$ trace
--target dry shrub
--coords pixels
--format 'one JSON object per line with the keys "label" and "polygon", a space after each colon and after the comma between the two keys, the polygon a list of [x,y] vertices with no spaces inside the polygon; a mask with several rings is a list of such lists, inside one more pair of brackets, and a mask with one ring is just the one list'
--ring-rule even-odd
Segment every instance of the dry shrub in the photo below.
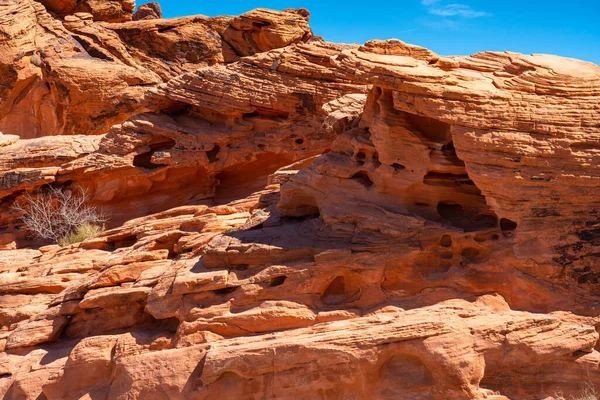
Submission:
{"label": "dry shrub", "polygon": [[72,188],[68,189],[52,187],[47,187],[33,194],[27,193],[22,200],[13,205],[13,209],[22,214],[22,219],[25,229],[30,232],[33,237],[44,240],[49,240],[64,246],[73,243],[95,236],[102,232],[104,223],[106,219],[102,213],[94,206],[87,205],[88,195],[87,191],[79,188]]}

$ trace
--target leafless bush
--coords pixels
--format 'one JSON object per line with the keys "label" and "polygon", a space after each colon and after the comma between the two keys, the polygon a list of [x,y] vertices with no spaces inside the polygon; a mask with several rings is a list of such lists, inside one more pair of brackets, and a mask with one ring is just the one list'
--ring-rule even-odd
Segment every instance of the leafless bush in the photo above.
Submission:
{"label": "leafless bush", "polygon": [[88,195],[87,191],[81,188],[69,189],[51,187],[32,194],[28,193],[24,195],[22,200],[15,203],[12,208],[21,214],[25,229],[29,231],[34,237],[44,240],[50,240],[56,243],[64,242],[64,238],[77,232],[79,227],[90,225],[101,227],[107,219],[96,207],[87,205]]}
{"label": "leafless bush", "polygon": [[554,400],[596,400],[600,399],[600,395],[590,383],[587,383],[587,387],[583,390],[579,396],[572,396],[568,398],[564,397],[562,393],[559,393],[554,396]]}

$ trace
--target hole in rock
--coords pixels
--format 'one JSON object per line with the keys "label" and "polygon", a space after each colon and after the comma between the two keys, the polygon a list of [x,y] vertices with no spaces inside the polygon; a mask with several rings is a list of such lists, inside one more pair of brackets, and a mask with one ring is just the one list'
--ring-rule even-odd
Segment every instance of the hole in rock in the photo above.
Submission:
{"label": "hole in rock", "polygon": [[172,139],[168,138],[164,138],[164,141],[154,143],[150,145],[150,151],[135,156],[133,161],[133,165],[140,168],[149,169],[154,169],[159,168],[164,166],[166,164],[156,164],[152,162],[152,157],[157,151],[169,149],[173,147],[177,143]]}
{"label": "hole in rock", "polygon": [[302,139],[296,139],[295,142],[296,144],[300,145],[304,143],[304,140]]}
{"label": "hole in rock", "polygon": [[91,57],[107,61],[114,61],[114,59],[103,53],[96,48],[81,37],[76,35],[72,35],[73,38]]}
{"label": "hole in rock", "polygon": [[266,21],[253,21],[252,24],[254,27],[259,28],[271,26],[271,23],[270,23]]}
{"label": "hole in rock", "polygon": [[206,151],[206,155],[210,163],[213,163],[217,161],[218,159],[218,155],[220,150],[220,146],[215,144],[212,150]]}
{"label": "hole in rock", "polygon": [[498,219],[495,215],[483,214],[478,214],[473,217],[473,221],[475,225],[481,228],[492,228],[496,227],[498,223]]}
{"label": "hole in rock", "polygon": [[452,245],[452,240],[451,236],[447,235],[443,235],[440,239],[439,244],[444,247],[451,247]]}
{"label": "hole in rock", "polygon": [[322,296],[322,300],[324,304],[333,305],[340,304],[344,302],[346,298],[345,278],[341,276],[338,276],[330,283],[324,292]]}
{"label": "hole in rock", "polygon": [[[451,133],[451,125],[434,119],[407,113],[402,113],[408,126],[406,126],[413,134],[422,139],[423,143],[431,150],[429,156],[429,164],[425,166],[428,172],[424,176],[422,182],[413,184],[406,192],[406,208],[412,212],[426,219],[441,223],[448,224],[467,232],[481,230],[493,229],[498,227],[498,220],[494,212],[489,207],[481,191],[476,185],[467,172],[465,163],[458,157]],[[412,204],[419,202],[423,203],[425,198],[435,202],[427,207],[417,207]]]}
{"label": "hole in rock", "polygon": [[299,190],[294,194],[293,199],[294,204],[293,211],[287,211],[286,214],[287,218],[297,218],[302,221],[305,218],[312,218],[320,216],[320,211],[316,200],[314,196],[309,192],[304,190]]}
{"label": "hole in rock", "polygon": [[128,236],[117,241],[113,242],[114,249],[124,248],[133,246],[137,241],[137,240],[136,236]]}
{"label": "hole in rock", "polygon": [[269,281],[269,287],[274,287],[282,285],[285,281],[287,277],[284,275],[280,276],[272,277]]}
{"label": "hole in rock", "polygon": [[475,208],[464,208],[462,205],[449,202],[440,202],[437,207],[437,211],[440,216],[454,226],[465,230],[466,231],[473,231],[483,229],[489,229],[497,227],[497,219],[495,215],[483,214],[479,214],[479,210]]}
{"label": "hole in rock", "polygon": [[243,114],[243,119],[251,119],[255,118],[259,119],[263,118],[270,119],[289,119],[289,112],[278,110],[260,107],[256,107],[256,110],[251,113],[247,113]]}
{"label": "hole in rock", "polygon": [[370,177],[368,173],[365,171],[360,171],[356,173],[350,178],[350,179],[359,183],[367,189],[373,186],[373,182]]}
{"label": "hole in rock", "polygon": [[236,286],[232,287],[228,287],[214,290],[213,293],[217,294],[218,295],[223,295],[230,294],[237,290],[238,287]]}
{"label": "hole in rock", "polygon": [[171,30],[176,29],[176,26],[163,26],[158,29],[158,33],[162,33],[167,32]]}
{"label": "hole in rock", "polygon": [[469,179],[468,175],[464,174],[457,175],[457,174],[434,172],[430,172],[425,175],[423,182],[428,185],[454,186],[467,184],[475,186]]}
{"label": "hole in rock", "polygon": [[395,172],[398,172],[403,170],[407,168],[403,165],[398,163],[393,163],[392,166],[394,168]]}
{"label": "hole in rock", "polygon": [[451,260],[452,259],[454,255],[452,251],[446,250],[441,252],[440,253],[440,257],[443,259],[447,260]]}
{"label": "hole in rock", "polygon": [[456,220],[459,222],[464,218],[465,214],[463,207],[459,204],[455,204],[443,202],[440,202],[437,207],[438,214],[442,217],[450,221]]}
{"label": "hole in rock", "polygon": [[438,143],[449,143],[451,140],[451,128],[450,124],[431,118],[414,114],[405,113],[408,121],[412,126],[414,131],[422,136],[426,141]]}
{"label": "hole in rock", "polygon": [[488,238],[486,234],[475,235],[474,240],[479,243],[480,243],[484,242],[488,240]]}
{"label": "hole in rock", "polygon": [[365,152],[361,151],[358,151],[355,156],[355,160],[360,161],[364,161],[366,159],[366,155]]}
{"label": "hole in rock", "polygon": [[517,227],[517,223],[511,220],[506,218],[502,218],[500,221],[500,227],[502,231],[511,231],[516,229]]}
{"label": "hole in rock", "polygon": [[442,148],[441,148],[445,155],[450,156],[455,156],[455,149],[452,139],[451,141],[442,146]]}
{"label": "hole in rock", "polygon": [[[464,260],[468,262],[472,262],[476,260],[480,253],[478,249],[472,248],[466,248],[462,250],[461,255],[464,259]],[[466,262],[465,265],[467,264]]]}
{"label": "hole in rock", "polygon": [[153,169],[161,167],[162,165],[152,163],[151,159],[154,152],[150,151],[152,152],[148,152],[134,156],[133,165],[140,168],[151,169]]}

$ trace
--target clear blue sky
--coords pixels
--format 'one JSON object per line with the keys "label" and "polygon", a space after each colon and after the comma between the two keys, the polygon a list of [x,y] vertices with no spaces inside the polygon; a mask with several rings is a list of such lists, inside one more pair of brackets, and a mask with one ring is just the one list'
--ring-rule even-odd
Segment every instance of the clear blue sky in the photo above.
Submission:
{"label": "clear blue sky", "polygon": [[600,0],[411,0],[379,1],[275,0],[245,0],[199,1],[159,0],[165,17],[201,14],[209,16],[224,15],[238,15],[251,9],[260,7],[276,9],[305,7],[312,13],[310,24],[315,34],[320,35],[329,41],[351,43],[363,43],[370,39],[398,38],[406,42],[427,47],[443,55],[462,55],[487,50],[509,50],[527,53],[547,53],[582,59],[600,64]]}

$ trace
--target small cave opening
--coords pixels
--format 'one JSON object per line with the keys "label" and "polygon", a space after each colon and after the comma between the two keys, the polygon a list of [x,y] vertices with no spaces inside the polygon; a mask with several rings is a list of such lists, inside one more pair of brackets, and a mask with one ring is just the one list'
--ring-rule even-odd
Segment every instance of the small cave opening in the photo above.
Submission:
{"label": "small cave opening", "polygon": [[418,126],[421,132],[428,132],[428,138],[434,143],[429,144],[430,151],[429,165],[421,183],[417,183],[411,187],[411,200],[434,199],[435,203],[428,207],[411,207],[412,211],[424,218],[456,227],[468,232],[498,228],[498,218],[493,210],[489,207],[483,194],[468,174],[466,165],[457,155],[455,145],[450,132],[450,125],[422,117],[408,117],[412,122]]}
{"label": "small cave opening", "polygon": [[283,284],[287,278],[287,276],[283,275],[279,276],[278,276],[270,278],[268,285],[270,287],[275,287],[279,286]]}
{"label": "small cave opening", "polygon": [[466,248],[461,251],[461,256],[465,259],[469,261],[473,261],[479,256],[480,252],[475,248]]}
{"label": "small cave opening", "polygon": [[213,294],[214,293],[218,295],[225,295],[230,294],[237,290],[238,288],[238,286],[235,286],[231,287],[227,287],[219,289],[213,290]]}
{"label": "small cave opening", "polygon": [[439,243],[439,245],[443,247],[451,247],[453,242],[452,241],[452,237],[449,235],[444,235],[440,238]]}
{"label": "small cave opening", "polygon": [[356,173],[350,178],[350,179],[359,183],[364,187],[367,189],[371,188],[374,184],[374,183],[369,175],[366,171],[360,171]]}
{"label": "small cave opening", "polygon": [[338,276],[329,284],[323,293],[322,298],[323,303],[329,305],[335,305],[343,303],[346,299],[346,289],[345,278],[342,276]]}
{"label": "small cave opening", "polygon": [[133,161],[133,165],[136,167],[147,169],[155,169],[163,166],[165,165],[159,164],[154,164],[151,160],[154,153],[155,152],[151,151],[149,152],[143,153],[135,156]]}
{"label": "small cave opening", "polygon": [[442,151],[447,155],[453,156],[456,154],[453,140],[450,140],[450,141],[441,147]]}
{"label": "small cave opening", "polygon": [[266,21],[253,21],[252,23],[253,27],[260,29],[260,28],[267,27],[271,26],[271,23]]}
{"label": "small cave opening", "polygon": [[365,164],[366,158],[366,154],[363,150],[356,152],[356,154],[354,156],[354,160],[361,166]]}
{"label": "small cave opening", "polygon": [[405,113],[407,120],[413,129],[411,129],[427,142],[440,143],[447,143],[451,142],[451,125],[447,123],[428,117],[409,113]]}
{"label": "small cave opening", "polygon": [[164,166],[167,164],[159,164],[152,162],[152,158],[155,153],[162,150],[166,150],[174,147],[176,143],[175,140],[168,138],[163,138],[166,139],[156,143],[150,144],[150,151],[136,155],[133,161],[133,165],[140,168],[149,169],[156,169]]}
{"label": "small cave opening", "polygon": [[516,230],[517,226],[518,226],[517,223],[509,219],[505,218],[501,218],[500,223],[500,227],[503,232],[512,231]]}
{"label": "small cave opening", "polygon": [[218,155],[220,151],[220,146],[215,144],[213,148],[211,150],[207,151],[206,150],[206,155],[209,161],[209,163],[213,163],[217,161],[218,161]]}
{"label": "small cave opening", "polygon": [[474,185],[467,174],[458,174],[437,172],[433,171],[426,174],[423,180],[423,184],[429,185],[456,186],[460,186],[465,184],[465,183],[469,186],[474,186]]}
{"label": "small cave opening", "polygon": [[286,155],[281,155],[267,152],[258,154],[255,160],[244,164],[240,164],[230,168],[221,171],[215,177],[217,184],[213,201],[214,205],[221,204],[225,204],[231,201],[247,197],[253,193],[263,190],[267,184],[269,176],[280,168],[290,164],[294,161]]}
{"label": "small cave opening", "polygon": [[135,236],[129,236],[118,239],[111,243],[113,244],[115,250],[117,249],[130,247],[136,244],[137,242],[137,237]]}
{"label": "small cave opening", "polygon": [[440,216],[450,221],[457,220],[459,221],[463,219],[465,215],[464,209],[460,204],[456,204],[444,202],[440,202],[437,207],[437,211]]}
{"label": "small cave opening", "polygon": [[106,61],[112,62],[116,61],[113,58],[105,54],[95,47],[93,43],[88,42],[89,39],[73,34],[71,36],[91,57]]}
{"label": "small cave opening", "polygon": [[169,25],[167,26],[163,26],[158,29],[158,33],[164,33],[173,30],[177,28],[178,27],[173,25]]}
{"label": "small cave opening", "polygon": [[316,199],[310,192],[303,190],[299,190],[293,193],[293,210],[287,210],[285,214],[287,218],[293,218],[301,221],[303,220],[315,218],[320,216],[320,211],[319,206]]}
{"label": "small cave opening", "polygon": [[394,173],[397,173],[401,171],[406,169],[407,168],[403,165],[398,163],[393,163],[392,166],[394,169]]}
{"label": "small cave opening", "polygon": [[[453,226],[460,228],[467,232],[488,229],[492,229],[497,227],[498,221],[496,216],[492,214],[490,210],[482,210],[478,208],[464,207],[460,204],[442,201],[438,203],[437,208],[438,215]],[[491,213],[488,214],[482,213],[482,211],[487,211]]]}
{"label": "small cave opening", "polygon": [[248,113],[243,114],[243,120],[262,119],[289,119],[289,112],[267,108],[259,107],[255,107],[255,111]]}

